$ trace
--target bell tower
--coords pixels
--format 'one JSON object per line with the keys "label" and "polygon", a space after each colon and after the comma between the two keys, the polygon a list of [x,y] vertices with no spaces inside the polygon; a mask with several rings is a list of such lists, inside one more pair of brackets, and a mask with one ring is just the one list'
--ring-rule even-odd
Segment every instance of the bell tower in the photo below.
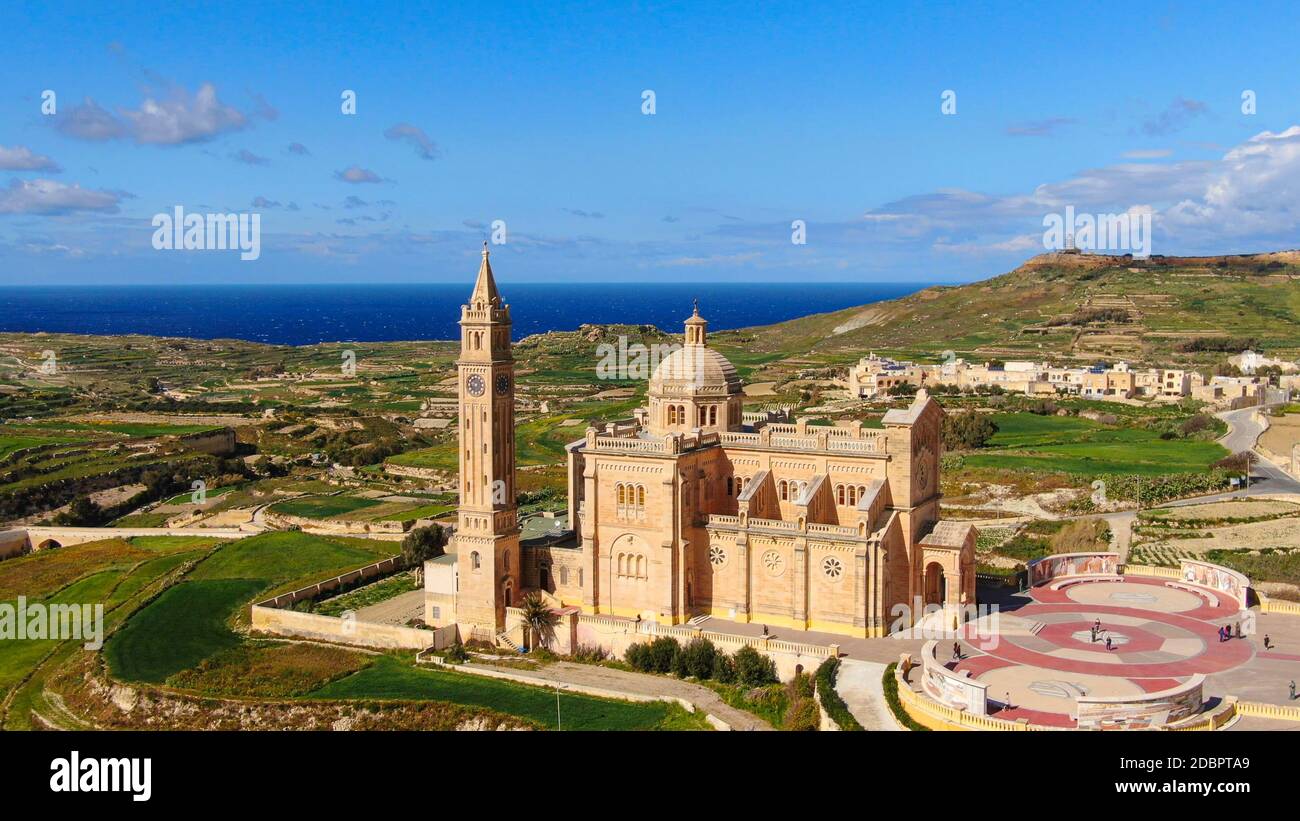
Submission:
{"label": "bell tower", "polygon": [[461,353],[458,360],[460,496],[456,542],[459,587],[456,598],[456,622],[462,626],[462,640],[477,638],[491,640],[482,632],[489,629],[493,636],[505,626],[505,608],[518,602],[521,577],[519,531],[516,506],[514,402],[515,388],[511,347],[509,306],[502,302],[492,273],[486,241],[474,289],[461,313]]}

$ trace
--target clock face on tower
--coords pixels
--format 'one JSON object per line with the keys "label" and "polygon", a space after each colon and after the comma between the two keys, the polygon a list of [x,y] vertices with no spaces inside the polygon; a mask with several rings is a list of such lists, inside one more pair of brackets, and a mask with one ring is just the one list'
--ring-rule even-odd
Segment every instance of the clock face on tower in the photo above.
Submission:
{"label": "clock face on tower", "polygon": [[477,373],[469,376],[466,382],[466,389],[471,396],[480,396],[484,393],[485,387],[485,383],[483,377]]}
{"label": "clock face on tower", "polygon": [[510,376],[506,374],[501,374],[496,377],[495,384],[495,388],[497,395],[503,396],[507,394],[510,388]]}

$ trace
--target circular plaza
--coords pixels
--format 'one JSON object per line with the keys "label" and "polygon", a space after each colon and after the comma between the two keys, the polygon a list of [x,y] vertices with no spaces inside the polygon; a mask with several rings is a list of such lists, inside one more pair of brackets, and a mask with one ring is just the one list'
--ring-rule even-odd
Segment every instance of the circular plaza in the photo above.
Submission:
{"label": "circular plaza", "polygon": [[1049,557],[1050,567],[1030,567],[1030,588],[1009,598],[1002,606],[965,621],[954,633],[926,643],[918,659],[909,660],[920,704],[959,714],[963,724],[990,728],[1147,729],[1209,721],[1215,727],[1227,719],[1225,699],[1205,692],[1207,679],[1251,664],[1261,649],[1255,645],[1255,613],[1250,609],[1249,580],[1225,568],[1193,562],[1177,570],[1130,568],[1123,575],[1116,554],[1096,554],[1086,557]]}

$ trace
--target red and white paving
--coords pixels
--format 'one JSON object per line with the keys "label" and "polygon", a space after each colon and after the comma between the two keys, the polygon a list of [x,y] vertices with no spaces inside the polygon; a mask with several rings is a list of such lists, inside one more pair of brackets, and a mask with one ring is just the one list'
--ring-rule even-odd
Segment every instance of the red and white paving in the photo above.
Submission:
{"label": "red and white paving", "polygon": [[[1125,697],[1169,689],[1200,673],[1211,677],[1251,666],[1257,657],[1276,662],[1300,662],[1300,655],[1258,650],[1252,637],[1220,639],[1220,626],[1236,627],[1241,616],[1236,604],[1219,595],[1162,579],[1132,578],[1077,583],[1056,587],[1045,585],[1028,592],[1029,602],[1009,613],[1001,613],[963,628],[963,659],[950,661],[947,667],[987,684],[992,715],[1009,719],[1026,718],[1032,723],[1067,727],[1076,724],[1071,716],[1078,695]],[[1101,630],[1093,641],[1093,628],[1100,622]],[[1300,664],[1293,664],[1293,675],[1300,672]]]}

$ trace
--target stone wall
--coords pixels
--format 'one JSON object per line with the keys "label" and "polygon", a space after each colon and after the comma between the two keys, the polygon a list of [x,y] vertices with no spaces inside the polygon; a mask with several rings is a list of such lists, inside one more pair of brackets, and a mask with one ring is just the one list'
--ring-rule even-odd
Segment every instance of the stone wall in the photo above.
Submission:
{"label": "stone wall", "polygon": [[1203,687],[1206,677],[1197,673],[1187,682],[1166,690],[1138,695],[1115,697],[1081,696],[1076,698],[1078,729],[1146,729],[1166,725],[1197,714],[1203,707]]}
{"label": "stone wall", "polygon": [[381,649],[423,650],[429,648],[442,649],[455,643],[456,632],[455,625],[434,630],[358,621],[354,618],[333,617],[280,609],[259,604],[251,607],[251,626],[253,630],[278,635]]}
{"label": "stone wall", "polygon": [[29,544],[27,531],[22,529],[8,530],[0,532],[0,560],[10,558],[21,555],[29,550]]}
{"label": "stone wall", "polygon": [[810,673],[827,658],[838,653],[838,645],[826,646],[797,642],[732,635],[702,630],[686,625],[671,626],[644,621],[638,623],[632,620],[610,616],[573,614],[572,628],[557,627],[557,634],[569,633],[573,646],[595,646],[620,659],[632,644],[651,641],[659,636],[672,636],[683,646],[696,637],[708,639],[721,651],[731,654],[746,646],[750,646],[774,660],[781,680],[790,680],[799,669]]}
{"label": "stone wall", "polygon": [[320,535],[365,536],[386,540],[399,540],[416,522],[343,520],[327,519],[315,519],[278,513],[268,508],[265,513],[265,520],[272,527],[278,529],[298,528],[304,532]]}

